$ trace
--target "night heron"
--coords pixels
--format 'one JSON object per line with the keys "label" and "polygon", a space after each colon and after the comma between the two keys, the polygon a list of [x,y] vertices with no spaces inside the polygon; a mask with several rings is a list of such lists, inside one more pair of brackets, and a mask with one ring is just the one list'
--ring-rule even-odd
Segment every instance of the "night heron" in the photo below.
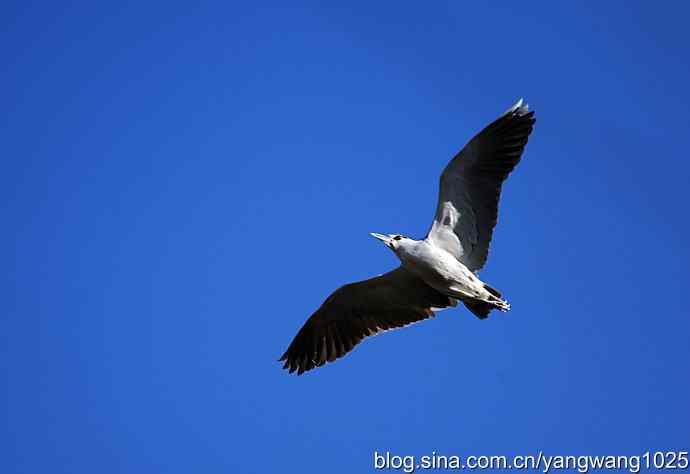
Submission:
{"label": "night heron", "polygon": [[388,330],[405,326],[434,316],[434,311],[456,305],[459,300],[478,318],[485,319],[494,308],[505,312],[511,307],[498,291],[480,280],[477,275],[486,261],[493,230],[497,221],[498,204],[502,183],[519,161],[535,122],[534,113],[522,99],[473,138],[450,162],[441,175],[439,196],[435,217],[427,236],[422,240],[416,240],[397,234],[372,234],[394,252],[402,262],[398,268],[375,278],[345,285],[333,292],[301,328],[280,360],[285,361],[284,368],[300,374],[343,356],[366,337]]}

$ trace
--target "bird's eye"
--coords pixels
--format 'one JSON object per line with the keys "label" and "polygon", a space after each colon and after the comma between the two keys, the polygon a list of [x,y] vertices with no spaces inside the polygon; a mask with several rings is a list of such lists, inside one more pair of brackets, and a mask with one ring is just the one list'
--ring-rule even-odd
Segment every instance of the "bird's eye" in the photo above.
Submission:
{"label": "bird's eye", "polygon": [[399,241],[397,240],[401,240],[402,237],[400,235],[396,235],[394,238],[394,240]]}

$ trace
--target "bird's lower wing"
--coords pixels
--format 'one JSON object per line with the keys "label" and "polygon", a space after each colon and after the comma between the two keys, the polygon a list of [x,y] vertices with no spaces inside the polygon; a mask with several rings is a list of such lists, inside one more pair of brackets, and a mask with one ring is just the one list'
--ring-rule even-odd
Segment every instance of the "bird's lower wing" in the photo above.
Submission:
{"label": "bird's lower wing", "polygon": [[330,295],[321,306],[307,321],[297,334],[287,350],[279,360],[285,361],[284,368],[299,374],[340,358],[349,352],[366,337],[388,330],[405,326],[434,316],[434,310],[456,305],[454,300],[437,292],[401,266],[394,270],[377,277],[343,286]]}

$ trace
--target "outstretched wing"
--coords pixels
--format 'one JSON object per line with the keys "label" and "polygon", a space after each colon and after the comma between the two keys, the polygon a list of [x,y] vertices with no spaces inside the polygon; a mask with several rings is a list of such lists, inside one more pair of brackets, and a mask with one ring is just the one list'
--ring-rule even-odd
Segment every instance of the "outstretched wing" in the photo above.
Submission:
{"label": "outstretched wing", "polygon": [[428,238],[434,244],[447,250],[472,271],[479,271],[486,261],[494,227],[497,221],[498,205],[502,184],[519,161],[535,122],[534,112],[528,112],[528,105],[521,100],[473,138],[450,162],[441,175],[439,196],[436,213]]}
{"label": "outstretched wing", "polygon": [[405,326],[434,316],[434,310],[456,305],[455,300],[441,294],[410,273],[402,267],[398,268],[380,276],[363,281],[345,285],[330,295],[321,306],[307,321],[297,334],[285,353],[279,360],[285,361],[284,368],[291,372],[297,371],[298,375],[344,356],[365,338],[383,331]]}

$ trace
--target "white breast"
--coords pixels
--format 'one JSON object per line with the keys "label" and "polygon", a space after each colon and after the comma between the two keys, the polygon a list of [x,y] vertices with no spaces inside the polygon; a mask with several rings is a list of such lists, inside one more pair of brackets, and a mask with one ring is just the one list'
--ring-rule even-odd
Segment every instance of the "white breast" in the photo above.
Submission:
{"label": "white breast", "polygon": [[425,241],[417,241],[412,245],[408,245],[400,249],[398,255],[404,266],[422,278],[426,283],[444,293],[451,291],[471,295],[475,294],[483,288],[482,282],[463,264],[443,248],[437,247]]}

